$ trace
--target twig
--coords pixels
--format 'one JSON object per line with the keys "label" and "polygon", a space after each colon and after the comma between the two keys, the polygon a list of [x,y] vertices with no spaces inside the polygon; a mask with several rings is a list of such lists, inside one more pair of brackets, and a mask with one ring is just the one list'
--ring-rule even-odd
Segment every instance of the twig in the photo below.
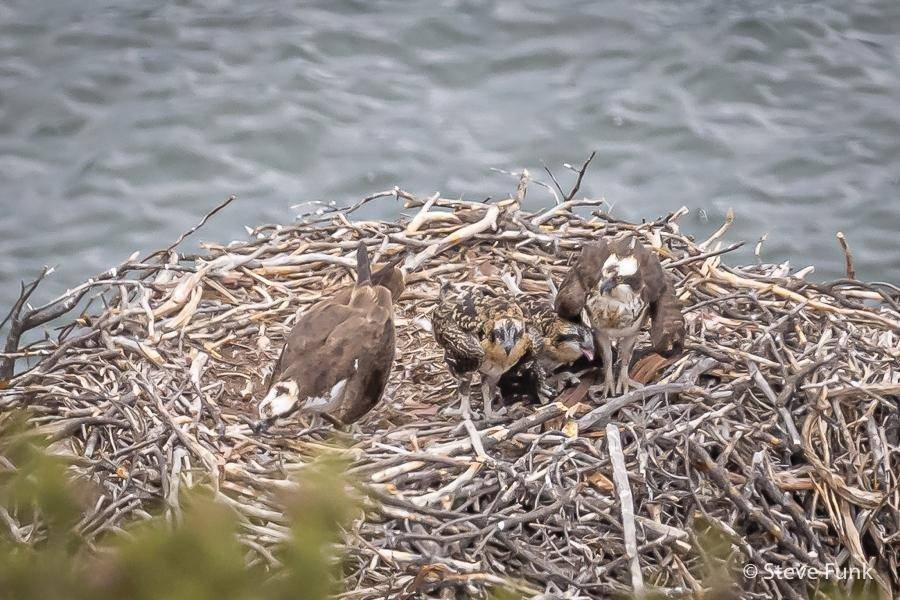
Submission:
{"label": "twig", "polygon": [[585,173],[589,165],[596,155],[596,151],[592,151],[589,156],[582,165],[578,172],[575,184],[569,193],[564,197],[564,201],[569,201],[573,199],[575,195],[579,190]]}
{"label": "twig", "polygon": [[843,232],[838,232],[836,235],[838,241],[843,251],[845,259],[846,275],[849,280],[856,280],[856,275],[852,253],[845,236]]}
{"label": "twig", "polygon": [[636,598],[642,598],[644,594],[644,586],[637,548],[635,521],[633,500],[618,427],[611,423],[606,426],[606,437],[613,468],[613,476],[619,499],[625,543],[625,549],[629,560],[632,586]]}
{"label": "twig", "polygon": [[203,216],[199,223],[186,232],[182,233],[176,241],[165,249],[154,252],[146,257],[140,262],[148,262],[158,255],[167,255],[179,245],[188,237],[198,230],[203,227],[208,220],[210,218],[236,200],[236,196],[230,195],[228,198]]}
{"label": "twig", "polygon": [[675,382],[677,383],[657,384],[649,385],[632,391],[618,397],[607,399],[606,403],[582,416],[577,422],[579,431],[588,431],[594,428],[605,426],[612,415],[627,406],[637,401],[647,399],[659,394],[672,394],[681,393],[696,389],[695,385],[689,382]]}

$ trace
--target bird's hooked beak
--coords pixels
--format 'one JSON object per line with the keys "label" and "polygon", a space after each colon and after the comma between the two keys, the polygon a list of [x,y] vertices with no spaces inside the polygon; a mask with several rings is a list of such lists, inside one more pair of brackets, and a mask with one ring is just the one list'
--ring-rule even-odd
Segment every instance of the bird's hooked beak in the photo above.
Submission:
{"label": "bird's hooked beak", "polygon": [[595,354],[595,347],[592,333],[587,332],[582,336],[582,340],[580,346],[582,354],[589,362],[593,362]]}
{"label": "bird's hooked beak", "polygon": [[518,339],[515,323],[507,320],[500,324],[495,331],[496,338],[499,340],[501,348],[502,348],[508,357],[517,345]]}
{"label": "bird's hooked beak", "polygon": [[613,272],[609,277],[605,278],[601,281],[600,287],[600,291],[601,295],[606,295],[610,293],[618,284],[618,272]]}
{"label": "bird's hooked beak", "polygon": [[581,351],[584,357],[591,363],[594,359],[594,349],[592,345],[590,346],[582,344]]}

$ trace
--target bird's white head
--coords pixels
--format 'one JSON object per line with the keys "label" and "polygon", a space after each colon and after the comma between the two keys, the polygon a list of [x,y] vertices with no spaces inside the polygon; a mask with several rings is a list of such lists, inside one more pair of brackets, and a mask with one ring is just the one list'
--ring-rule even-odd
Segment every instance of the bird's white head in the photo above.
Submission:
{"label": "bird's white head", "polygon": [[613,253],[607,259],[602,267],[600,287],[601,294],[607,294],[613,290],[619,284],[621,279],[630,277],[636,274],[638,270],[638,264],[637,259],[634,255],[630,255],[621,257]]}
{"label": "bird's white head", "polygon": [[266,421],[270,421],[277,418],[290,415],[298,408],[299,398],[299,390],[297,384],[292,381],[282,381],[274,384],[266,395],[260,402],[258,406],[259,419]]}

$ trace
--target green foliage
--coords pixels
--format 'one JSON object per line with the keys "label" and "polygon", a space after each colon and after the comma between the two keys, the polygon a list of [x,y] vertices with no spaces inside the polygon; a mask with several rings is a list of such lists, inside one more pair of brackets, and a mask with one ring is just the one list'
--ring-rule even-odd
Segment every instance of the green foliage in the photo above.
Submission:
{"label": "green foliage", "polygon": [[94,559],[91,580],[92,587],[102,590],[102,597],[142,600],[160,599],[211,600],[221,598],[241,600],[254,598],[259,591],[259,583],[264,574],[259,570],[245,571],[242,551],[236,541],[237,528],[234,515],[230,510],[194,493],[189,501],[180,524],[173,528],[160,518],[134,528],[131,536],[117,539],[106,557]]}
{"label": "green foliage", "polygon": [[271,579],[266,598],[290,600],[297,598],[299,590],[307,598],[327,598],[338,591],[340,564],[334,557],[332,549],[339,540],[339,524],[348,522],[354,505],[346,499],[345,480],[335,474],[342,472],[344,465],[330,459],[323,459],[316,468],[310,470],[303,475],[300,490],[284,499],[287,514],[291,517],[293,538],[294,542],[286,547],[282,557],[285,568],[282,577]]}
{"label": "green foliage", "polygon": [[[94,506],[82,484],[66,475],[66,462],[47,453],[44,441],[27,431],[21,419],[0,427],[0,509],[19,525],[13,530],[6,518],[0,519],[0,600],[91,600],[103,598],[142,600],[325,600],[339,591],[341,563],[334,550],[342,528],[358,508],[349,500],[343,464],[324,458],[303,471],[296,492],[284,494],[279,500],[291,523],[291,539],[275,554],[281,568],[246,567],[247,548],[239,542],[242,518],[199,488],[182,494],[182,510],[174,525],[161,516],[128,527],[125,533],[86,543],[78,533],[78,523]],[[701,581],[707,598],[726,600],[740,596],[740,567],[746,559],[733,549],[733,540],[713,523],[700,518],[695,529],[695,550],[702,563]],[[819,596],[835,600],[866,600],[877,597],[877,593],[858,584],[847,591],[830,582],[822,582]],[[495,600],[511,600],[518,596],[507,590],[495,589],[488,596]]]}
{"label": "green foliage", "polygon": [[128,527],[126,532],[87,544],[79,537],[77,525],[90,506],[82,506],[78,484],[66,475],[66,463],[47,454],[41,440],[24,432],[21,423],[0,428],[0,506],[20,525],[14,529],[0,520],[0,600],[74,600],[102,598],[125,598],[137,600],[182,600],[325,599],[337,591],[341,564],[335,557],[334,544],[339,541],[340,527],[353,513],[339,465],[324,460],[309,467],[298,481],[299,492],[283,496],[284,511],[292,517],[292,538],[276,555],[284,569],[246,568],[245,555],[248,549],[238,541],[241,519],[229,508],[212,500],[201,490],[192,490],[183,496],[181,516],[173,526],[162,516]]}

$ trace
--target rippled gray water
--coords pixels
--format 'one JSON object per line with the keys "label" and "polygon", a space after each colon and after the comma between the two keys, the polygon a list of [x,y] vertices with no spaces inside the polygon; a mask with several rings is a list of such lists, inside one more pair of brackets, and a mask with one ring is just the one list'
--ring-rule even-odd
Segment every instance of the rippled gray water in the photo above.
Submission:
{"label": "rippled gray water", "polygon": [[[832,2],[815,4],[723,1],[566,3],[494,2],[330,2],[301,7],[289,2],[142,2],[130,7],[78,2],[7,0],[0,7],[0,307],[11,303],[18,279],[33,276],[44,263],[60,265],[41,299],[126,258],[134,249],[150,250],[167,244],[230,193],[241,199],[203,229],[202,238],[224,241],[243,236],[243,224],[292,220],[290,205],[313,198],[348,202],[396,183],[412,191],[477,198],[508,193],[515,182],[488,170],[580,161],[592,148],[600,151],[583,189],[615,203],[614,215],[648,219],[686,204],[694,210],[683,226],[701,236],[715,227],[730,206],[739,216],[730,238],[754,241],[768,231],[765,259],[815,265],[819,279],[841,275],[843,261],[833,233],[846,231],[863,277],[900,282],[900,2]],[[399,209],[385,199],[375,209],[389,216]],[[536,187],[528,198],[542,201]],[[753,260],[749,248],[739,260]]]}

